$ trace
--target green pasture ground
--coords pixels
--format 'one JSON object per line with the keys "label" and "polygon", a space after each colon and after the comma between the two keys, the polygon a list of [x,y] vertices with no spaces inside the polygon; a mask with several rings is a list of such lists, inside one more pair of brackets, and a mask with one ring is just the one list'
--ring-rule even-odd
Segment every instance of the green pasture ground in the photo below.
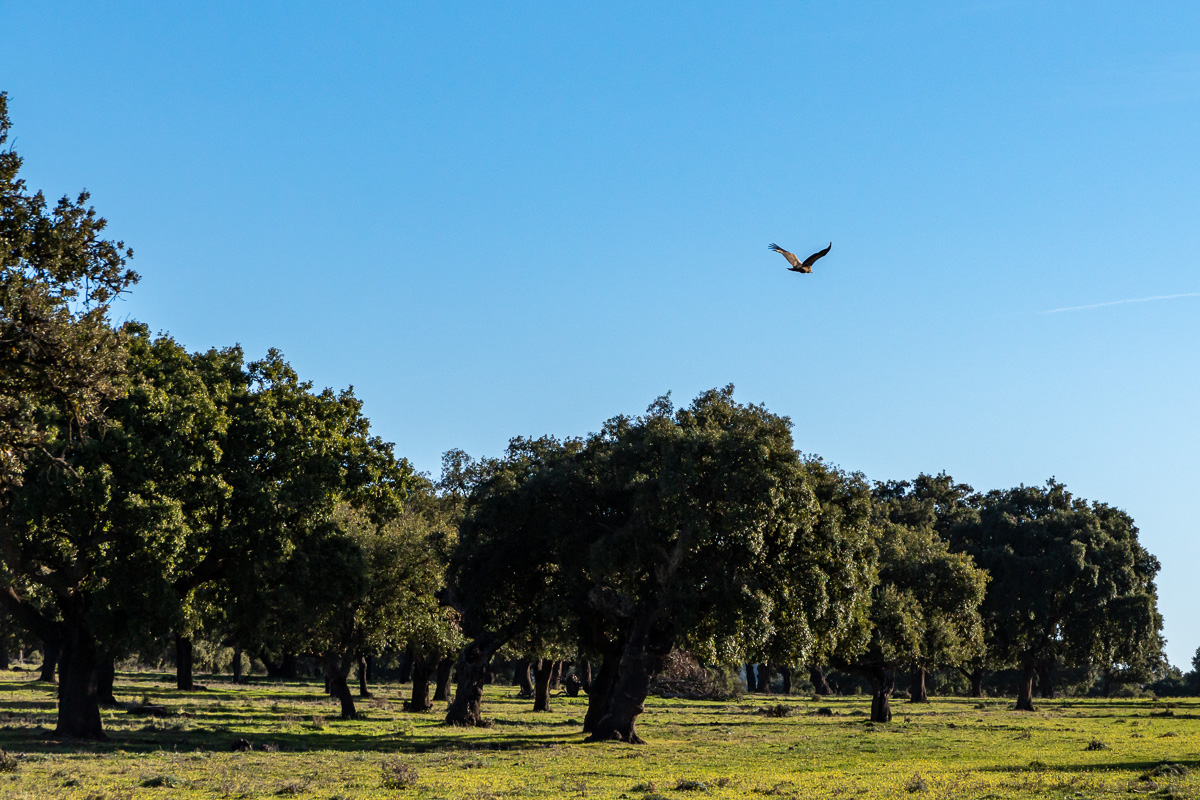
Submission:
{"label": "green pasture ground", "polygon": [[[1137,795],[1200,797],[1200,701],[1069,699],[1039,702],[1036,713],[1014,712],[1011,699],[938,698],[925,705],[894,701],[891,724],[868,723],[869,697],[824,698],[747,696],[741,702],[706,702],[650,698],[638,728],[647,745],[585,744],[580,729],[587,697],[554,696],[550,713],[536,713],[507,686],[487,687],[484,711],[494,724],[484,729],[455,729],[441,725],[441,711],[411,715],[400,708],[408,686],[376,685],[373,699],[361,701],[362,720],[339,721],[336,705],[314,684],[257,681],[245,686],[210,680],[205,691],[178,692],[163,673],[119,674],[116,695],[128,704],[148,702],[167,707],[165,718],[136,716],[119,707],[103,711],[108,742],[85,743],[51,740],[55,717],[54,687],[34,682],[35,673],[0,674],[0,800],[63,798],[85,800],[296,797],[301,798],[697,798],[1089,798]],[[253,743],[250,753],[230,749],[238,738]]]}

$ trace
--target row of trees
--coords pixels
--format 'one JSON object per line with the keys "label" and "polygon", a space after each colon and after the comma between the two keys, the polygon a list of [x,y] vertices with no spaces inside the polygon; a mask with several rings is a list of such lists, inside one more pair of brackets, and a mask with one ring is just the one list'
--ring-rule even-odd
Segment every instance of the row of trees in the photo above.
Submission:
{"label": "row of trees", "polygon": [[[672,650],[682,648],[711,664],[761,663],[854,670],[872,682],[872,718],[886,721],[897,673],[953,665],[980,679],[986,670],[1017,665],[1026,676],[1017,707],[1031,709],[1034,677],[1045,688],[1056,664],[1069,663],[1136,677],[1155,669],[1162,655],[1154,583],[1158,563],[1140,547],[1132,520],[1116,509],[1074,498],[1057,482],[979,495],[945,475],[879,485],[796,451],[789,419],[735,400],[732,387],[706,392],[680,410],[661,397],[640,417],[615,417],[586,438],[516,438],[502,457],[478,460],[451,450],[435,486],[372,434],[353,392],[314,391],[275,350],[252,362],[236,347],[194,353],[138,324],[111,327],[108,306],[136,281],[124,244],[103,239],[104,223],[80,196],[51,208],[17,177],[20,159],[9,148],[0,159],[0,610],[59,664],[59,736],[103,737],[98,704],[110,697],[114,660],[174,637],[180,689],[191,688],[190,639],[200,634],[283,666],[300,653],[318,658],[345,717],[355,714],[347,674],[370,653],[405,650],[414,664],[413,710],[428,710],[427,681],[457,655],[457,683],[447,722],[478,725],[483,685],[498,654],[540,661],[539,689],[556,660],[595,661],[584,728],[594,738],[640,742],[635,727],[652,679]],[[0,146],[8,136],[6,98],[0,94]]]}
{"label": "row of trees", "polygon": [[763,663],[785,668],[831,666],[863,675],[873,687],[872,720],[887,721],[898,674],[916,673],[915,694],[922,699],[924,670],[953,666],[969,675],[978,694],[986,671],[1016,667],[1024,674],[1016,708],[1032,710],[1035,677],[1048,697],[1059,665],[1085,666],[1115,680],[1145,680],[1164,667],[1154,579],[1160,565],[1140,545],[1131,517],[1110,506],[1082,501],[1057,483],[980,494],[944,475],[874,484],[795,451],[788,421],[759,406],[738,404],[731,388],[707,392],[678,412],[662,397],[640,418],[617,417],[585,439],[515,439],[504,458],[476,462],[452,453],[445,472],[467,500],[450,578],[472,642],[448,721],[478,723],[480,684],[490,657],[507,643],[532,652],[574,651],[601,664],[591,691],[585,729],[594,738],[638,742],[635,724],[652,678],[671,649],[683,648],[712,663]]}

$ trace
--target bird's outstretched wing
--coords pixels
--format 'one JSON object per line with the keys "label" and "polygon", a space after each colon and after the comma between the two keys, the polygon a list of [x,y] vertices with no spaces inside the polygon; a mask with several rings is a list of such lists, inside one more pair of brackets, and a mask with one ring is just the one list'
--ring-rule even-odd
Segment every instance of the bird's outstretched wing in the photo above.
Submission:
{"label": "bird's outstretched wing", "polygon": [[779,253],[784,256],[789,263],[794,267],[802,266],[800,260],[792,253],[783,249],[774,243],[769,244],[769,249]]}
{"label": "bird's outstretched wing", "polygon": [[804,260],[801,266],[809,268],[818,260],[830,252],[831,248],[831,243],[823,250],[814,253]]}

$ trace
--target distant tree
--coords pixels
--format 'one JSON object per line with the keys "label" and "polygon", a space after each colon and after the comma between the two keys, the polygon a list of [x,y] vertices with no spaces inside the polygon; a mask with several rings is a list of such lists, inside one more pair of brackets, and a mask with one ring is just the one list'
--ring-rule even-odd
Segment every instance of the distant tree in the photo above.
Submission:
{"label": "distant tree", "polygon": [[1061,662],[1098,669],[1114,666],[1139,669],[1155,660],[1162,649],[1161,620],[1154,581],[1160,563],[1140,545],[1133,520],[1122,510],[1072,497],[1062,484],[1050,479],[1044,487],[1022,487],[989,493],[981,500],[979,522],[958,525],[950,532],[954,548],[969,554],[992,575],[983,609],[996,659],[1018,664],[1024,673],[1016,707],[1020,710],[1032,710],[1033,682],[1040,675],[1044,693],[1051,692],[1052,669]]}
{"label": "distant tree", "polygon": [[[757,654],[769,663],[785,667],[828,663],[835,658],[843,662],[861,653],[869,642],[871,589],[876,579],[877,548],[874,538],[874,506],[869,488],[860,474],[848,474],[813,456],[801,465],[815,502],[812,525],[798,530],[775,569],[784,579],[777,584],[771,617],[772,632],[766,646]],[[814,685],[820,690],[823,677],[821,673]]]}
{"label": "distant tree", "polygon": [[451,588],[454,605],[462,611],[464,630],[473,640],[464,649],[458,663],[458,684],[445,720],[453,725],[482,724],[481,691],[492,657],[507,644],[515,641],[524,652],[543,650],[561,641],[569,627],[562,617],[570,612],[567,597],[575,577],[562,568],[577,508],[588,499],[589,484],[571,465],[571,458],[582,448],[582,442],[545,437],[537,439],[515,438],[502,458],[476,462],[455,450],[445,456],[442,487],[464,499],[463,518],[456,552],[451,563]]}
{"label": "distant tree", "polygon": [[[220,441],[222,455],[216,471],[225,490],[213,497],[197,531],[198,544],[183,576],[175,584],[180,599],[204,610],[209,625],[223,640],[252,652],[287,657],[303,650],[309,633],[289,610],[299,586],[292,561],[331,546],[330,538],[340,536],[331,520],[339,503],[345,503],[380,522],[399,514],[413,477],[411,468],[393,455],[392,446],[371,435],[361,402],[351,391],[314,390],[310,382],[302,380],[279,352],[272,349],[263,359],[243,364],[241,350],[212,351],[196,358],[200,369],[218,396],[228,422]],[[326,594],[335,588],[333,581],[317,589]]]}
{"label": "distant tree", "polygon": [[[967,484],[955,482],[952,477],[943,472],[935,476],[923,473],[911,481],[876,482],[872,493],[881,505],[884,514],[892,523],[913,528],[928,528],[944,540],[949,540],[952,531],[956,526],[978,522],[980,496]],[[957,661],[946,663],[961,672],[970,682],[972,696],[982,696],[983,677],[988,668],[998,666],[995,655],[988,646],[991,639],[990,619],[984,618],[982,629],[983,646],[961,652]],[[909,691],[911,700],[918,702],[925,701],[925,679],[928,665],[913,663]]]}
{"label": "distant tree", "polygon": [[846,666],[869,679],[873,693],[871,720],[884,723],[891,719],[890,698],[894,689],[897,670],[910,666],[925,669],[956,663],[977,653],[982,648],[982,628],[979,610],[989,576],[974,565],[970,557],[950,552],[947,544],[929,527],[914,528],[885,521],[879,526],[879,577],[873,592],[871,612],[872,629],[869,645],[864,653]]}

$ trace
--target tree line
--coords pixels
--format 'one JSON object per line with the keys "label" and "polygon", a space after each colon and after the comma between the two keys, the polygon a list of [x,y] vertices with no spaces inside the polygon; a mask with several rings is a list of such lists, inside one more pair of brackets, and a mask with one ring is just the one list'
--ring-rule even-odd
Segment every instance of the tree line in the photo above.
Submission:
{"label": "tree line", "polygon": [[[876,483],[797,450],[788,418],[735,399],[732,387],[709,390],[681,409],[662,396],[639,416],[615,416],[586,437],[515,438],[501,457],[477,459],[452,449],[434,483],[373,434],[354,391],[314,390],[275,349],[252,361],[237,346],[194,352],[138,323],[111,324],[111,303],[137,282],[126,245],[109,239],[85,192],[51,206],[17,176],[22,162],[10,146],[0,152],[0,621],[37,642],[58,674],[58,736],[102,738],[100,705],[111,698],[115,660],[173,640],[179,689],[191,688],[191,643],[198,635],[282,665],[302,654],[318,662],[345,718],[356,714],[347,676],[370,656],[404,651],[413,670],[412,711],[429,710],[428,683],[456,681],[445,721],[463,726],[483,723],[482,690],[498,657],[536,664],[536,701],[546,708],[550,665],[565,658],[588,667],[585,730],[592,740],[640,741],[635,726],[653,679],[673,651],[685,650],[705,664],[844,670],[870,681],[873,720],[886,721],[898,677],[951,666],[969,676],[977,693],[989,670],[1021,670],[1017,709],[1032,709],[1034,686],[1051,692],[1055,670],[1070,664],[1116,680],[1145,681],[1165,669],[1154,579],[1160,564],[1139,544],[1133,520],[1121,510],[1075,497],[1059,482],[979,493],[945,475]],[[0,147],[8,140],[7,97],[0,93]]]}

